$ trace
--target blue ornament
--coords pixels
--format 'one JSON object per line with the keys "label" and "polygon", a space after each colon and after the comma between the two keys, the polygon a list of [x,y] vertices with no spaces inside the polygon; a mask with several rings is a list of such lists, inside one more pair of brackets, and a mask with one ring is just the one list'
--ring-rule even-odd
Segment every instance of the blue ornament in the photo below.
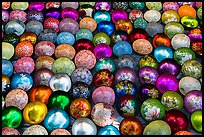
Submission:
{"label": "blue ornament", "polygon": [[115,45],[114,43],[113,50],[114,56],[115,54],[118,58],[119,57],[125,54],[130,54],[128,55],[132,54],[132,46],[126,41],[121,41],[117,42]]}
{"label": "blue ornament", "polygon": [[94,15],[94,17],[93,17],[96,22],[99,23],[103,21],[111,21],[111,16],[109,12],[103,10],[101,11],[97,11]]}
{"label": "blue ornament", "polygon": [[124,80],[119,82],[115,85],[114,89],[116,96],[118,99],[122,96],[129,94],[130,95],[136,96],[137,87],[136,86],[132,81],[126,80]]}
{"label": "blue ornament", "polygon": [[76,41],[80,39],[88,39],[88,40],[92,41],[93,37],[93,35],[91,31],[87,29],[81,28],[83,29],[79,29],[76,34]]}
{"label": "blue ornament", "polygon": [[3,74],[9,77],[12,75],[13,71],[13,67],[12,63],[8,60],[6,59],[2,59],[2,74]]}
{"label": "blue ornament", "polygon": [[109,21],[104,21],[100,22],[97,26],[97,31],[99,32],[103,32],[110,36],[115,30],[115,28],[114,23],[113,23]]}
{"label": "blue ornament", "polygon": [[161,45],[161,46],[156,47],[154,51],[154,57],[156,58],[158,62],[160,62],[165,59],[168,58],[173,58],[173,52],[171,48],[166,46]]}
{"label": "blue ornament", "polygon": [[108,125],[104,127],[99,130],[98,135],[120,135],[120,134],[119,130],[115,127],[111,125]]}
{"label": "blue ornament", "polygon": [[61,128],[65,129],[66,128],[69,126],[69,117],[68,115],[63,109],[59,108],[53,108],[51,109],[50,109],[46,115],[43,123],[46,128],[50,132],[56,129]]}
{"label": "blue ornament", "polygon": [[11,82],[11,88],[14,89],[18,88],[23,90],[26,91],[30,90],[32,88],[33,84],[33,79],[31,75],[27,73],[23,72],[17,74],[15,74],[12,79]]}
{"label": "blue ornament", "polygon": [[63,32],[59,33],[59,35],[57,37],[57,43],[58,45],[62,44],[66,44],[73,45],[75,42],[75,38],[73,34],[69,32]]}

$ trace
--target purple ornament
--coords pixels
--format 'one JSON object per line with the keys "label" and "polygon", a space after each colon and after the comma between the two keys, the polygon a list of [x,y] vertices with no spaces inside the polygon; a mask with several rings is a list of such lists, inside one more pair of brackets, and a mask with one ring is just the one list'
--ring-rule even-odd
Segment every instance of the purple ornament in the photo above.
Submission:
{"label": "purple ornament", "polygon": [[4,23],[8,22],[9,18],[9,12],[6,10],[2,9],[2,20]]}
{"label": "purple ornament", "polygon": [[27,21],[36,20],[42,22],[44,21],[44,16],[42,12],[35,10],[31,11],[28,11],[27,16]]}
{"label": "purple ornament", "polygon": [[56,10],[46,10],[45,17],[48,18],[54,18],[59,19],[60,15],[60,11]]}
{"label": "purple ornament", "polygon": [[173,91],[177,92],[178,90],[178,81],[175,76],[169,73],[162,73],[164,74],[160,75],[156,82],[156,85],[159,90],[162,94],[165,92],[170,90]]}
{"label": "purple ornament", "polygon": [[179,6],[188,5],[192,6],[193,7],[197,6],[196,5],[196,2],[178,2]]}
{"label": "purple ornament", "polygon": [[163,60],[159,63],[158,70],[159,74],[167,73],[171,73],[172,75],[177,76],[179,74],[181,66],[173,59],[169,58]]}
{"label": "purple ornament", "polygon": [[33,10],[42,11],[44,8],[45,7],[44,2],[31,2],[29,6],[29,10]]}
{"label": "purple ornament", "polygon": [[61,13],[61,15],[62,19],[67,18],[72,18],[73,20],[77,20],[79,16],[79,14],[74,8],[68,7],[64,9],[63,9]]}
{"label": "purple ornament", "polygon": [[118,21],[120,19],[124,19],[124,20],[128,19],[128,15],[127,14],[124,10],[120,9],[117,9],[113,11],[111,17],[113,22],[116,23],[116,21]]}
{"label": "purple ornament", "polygon": [[193,90],[189,92],[185,95],[184,100],[184,107],[185,107],[187,111],[192,112],[196,110],[202,110],[202,92],[198,90]]}
{"label": "purple ornament", "polygon": [[51,70],[44,68],[41,69],[35,72],[33,76],[34,82],[34,84],[35,86],[40,85],[44,85],[49,86],[49,81],[54,74]]}
{"label": "purple ornament", "polygon": [[60,27],[59,25],[60,31],[61,32],[66,32],[67,31],[73,34],[74,36],[79,29],[79,25],[78,22],[70,18],[66,18],[64,19],[60,22]]}
{"label": "purple ornament", "polygon": [[136,73],[132,68],[128,67],[123,67],[121,68],[117,71],[115,75],[115,79],[116,83],[117,83],[123,80],[128,80],[134,82],[136,82]]}
{"label": "purple ornament", "polygon": [[96,2],[95,5],[96,10],[102,10],[109,11],[111,9],[111,5],[110,2]]}
{"label": "purple ornament", "polygon": [[156,83],[157,78],[158,80],[159,74],[156,69],[152,68],[154,67],[145,66],[147,67],[142,67],[139,71],[139,79],[142,84],[151,84],[155,85]]}
{"label": "purple ornament", "polygon": [[102,44],[99,44],[95,47],[93,52],[96,58],[99,59],[105,57],[111,57],[112,55],[112,48],[108,45],[104,43],[100,43]]}

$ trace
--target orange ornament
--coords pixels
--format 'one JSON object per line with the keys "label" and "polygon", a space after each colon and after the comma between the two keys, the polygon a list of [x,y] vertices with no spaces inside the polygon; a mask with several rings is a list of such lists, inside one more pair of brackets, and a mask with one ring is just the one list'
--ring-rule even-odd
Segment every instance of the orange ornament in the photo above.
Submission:
{"label": "orange ornament", "polygon": [[37,40],[37,35],[35,33],[31,32],[25,32],[22,36],[21,34],[20,41],[20,42],[25,41],[29,41],[33,46],[36,42]]}
{"label": "orange ornament", "polygon": [[154,48],[158,47],[156,46],[164,45],[169,47],[170,45],[170,40],[166,34],[162,33],[159,33],[155,35],[152,41]]}
{"label": "orange ornament", "polygon": [[176,135],[193,135],[193,133],[188,131],[186,131],[182,130],[184,131],[179,131],[174,134]]}
{"label": "orange ornament", "polygon": [[10,2],[2,2],[2,9],[5,9],[6,10],[10,8]]}
{"label": "orange ornament", "polygon": [[188,5],[184,5],[180,7],[178,11],[178,13],[180,17],[181,18],[185,16],[189,16],[195,18],[196,18],[196,11],[192,6]]}
{"label": "orange ornament", "polygon": [[49,98],[52,93],[52,91],[48,86],[44,85],[40,85],[36,86],[32,87],[32,88],[29,92],[29,97],[30,101],[34,102],[35,101],[39,101],[43,103],[48,104],[48,102]]}
{"label": "orange ornament", "polygon": [[120,19],[116,21],[115,26],[116,30],[122,30],[128,33],[129,34],[132,32],[133,28],[133,27],[132,23],[128,20],[122,19]]}
{"label": "orange ornament", "polygon": [[32,44],[28,41],[23,41],[19,43],[18,43],[15,49],[15,53],[18,58],[26,57],[30,57],[33,53],[33,51],[34,49]]}
{"label": "orange ornament", "polygon": [[55,57],[58,58],[62,57],[66,57],[72,60],[74,57],[76,53],[76,52],[73,46],[72,46],[68,44],[62,44],[58,46],[57,47],[55,50]]}

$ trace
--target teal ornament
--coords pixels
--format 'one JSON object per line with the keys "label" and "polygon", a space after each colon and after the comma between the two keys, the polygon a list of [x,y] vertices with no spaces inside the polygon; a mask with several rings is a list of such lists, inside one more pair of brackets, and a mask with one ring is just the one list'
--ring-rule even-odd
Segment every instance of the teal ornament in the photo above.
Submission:
{"label": "teal ornament", "polygon": [[121,41],[117,42],[115,45],[114,43],[113,50],[114,56],[115,54],[118,58],[119,57],[125,54],[130,54],[128,55],[132,54],[133,50],[132,51],[132,46],[130,45],[131,44],[126,41]]}
{"label": "teal ornament", "polygon": [[134,21],[134,28],[138,28],[145,29],[147,25],[147,23],[145,19],[140,17],[138,18]]}
{"label": "teal ornament", "polygon": [[143,10],[145,6],[145,3],[143,2],[129,2],[129,4],[130,8],[134,9]]}
{"label": "teal ornament", "polygon": [[111,21],[111,16],[109,12],[102,10],[101,11],[97,11],[94,15],[94,17],[93,17],[96,22],[99,23],[103,21]]}
{"label": "teal ornament", "polygon": [[103,127],[99,130],[98,135],[120,135],[120,134],[119,130],[115,127],[111,125],[106,125],[108,126]]}
{"label": "teal ornament", "polygon": [[114,62],[112,58],[100,58],[99,61],[98,59],[94,68],[96,71],[102,70],[103,69],[107,69],[111,72],[114,72],[116,67]]}
{"label": "teal ornament", "polygon": [[161,45],[163,46],[159,46],[155,48],[154,53],[154,57],[158,60],[156,61],[160,62],[165,59],[168,58],[173,58],[173,52],[171,48],[166,46]]}
{"label": "teal ornament", "polygon": [[75,36],[76,36],[76,41],[80,39],[87,39],[91,41],[92,41],[93,37],[93,35],[91,31],[88,29],[82,28],[78,30]]}
{"label": "teal ornament", "polygon": [[58,45],[62,44],[66,44],[73,45],[75,42],[75,38],[73,34],[69,32],[62,32],[58,34],[57,39],[57,43]]}

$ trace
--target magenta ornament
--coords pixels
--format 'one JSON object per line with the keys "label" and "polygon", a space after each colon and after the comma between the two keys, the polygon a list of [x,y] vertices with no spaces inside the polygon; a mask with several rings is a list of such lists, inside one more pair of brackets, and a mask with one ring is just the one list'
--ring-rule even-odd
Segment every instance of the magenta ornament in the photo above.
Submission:
{"label": "magenta ornament", "polygon": [[123,67],[119,69],[115,74],[115,79],[116,83],[117,83],[123,80],[128,80],[134,82],[136,82],[136,73],[132,68],[128,67]]}
{"label": "magenta ornament", "polygon": [[112,55],[112,48],[108,45],[104,43],[101,43],[99,44],[95,47],[93,52],[96,58],[99,59],[105,57],[111,57]]}
{"label": "magenta ornament", "polygon": [[33,10],[42,11],[44,8],[45,7],[44,2],[33,2],[29,4],[29,10]]}
{"label": "magenta ornament", "polygon": [[61,13],[61,15],[62,19],[67,18],[72,18],[73,20],[77,20],[79,18],[79,14],[76,9],[69,7],[65,8],[64,8]]}
{"label": "magenta ornament", "polygon": [[122,19],[127,20],[128,19],[128,15],[127,14],[124,10],[120,9],[117,9],[113,11],[111,15],[112,20],[115,24],[119,19]]}

